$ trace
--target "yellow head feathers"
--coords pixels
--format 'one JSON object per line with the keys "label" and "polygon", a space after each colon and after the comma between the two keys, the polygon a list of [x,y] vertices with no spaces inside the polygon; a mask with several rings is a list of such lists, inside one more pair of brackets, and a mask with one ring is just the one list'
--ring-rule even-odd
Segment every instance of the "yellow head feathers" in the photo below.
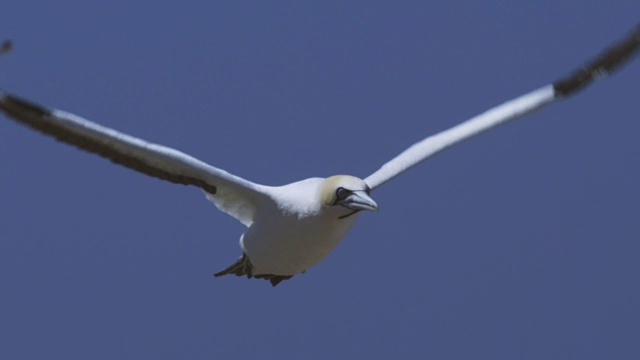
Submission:
{"label": "yellow head feathers", "polygon": [[367,190],[369,186],[362,179],[348,175],[337,175],[326,178],[320,187],[319,192],[323,205],[328,206],[335,205],[337,198],[336,192],[340,187],[350,191]]}

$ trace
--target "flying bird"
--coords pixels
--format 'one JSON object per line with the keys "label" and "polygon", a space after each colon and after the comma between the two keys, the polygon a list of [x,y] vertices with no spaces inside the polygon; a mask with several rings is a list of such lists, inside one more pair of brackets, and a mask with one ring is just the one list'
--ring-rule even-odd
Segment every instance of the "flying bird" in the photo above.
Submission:
{"label": "flying bird", "polygon": [[378,206],[371,196],[372,191],[439,152],[496,126],[514,120],[579,91],[596,79],[614,71],[633,56],[640,47],[640,25],[632,32],[596,57],[564,78],[501,104],[454,127],[429,137],[413,145],[364,179],[348,175],[338,175],[325,178],[314,177],[282,186],[264,186],[236,176],[174,149],[145,141],[100,125],[68,112],[44,107],[5,92],[0,92],[0,110],[18,122],[84,150],[95,153],[112,161],[151,176],[175,183],[199,187],[217,208],[235,218],[247,227],[239,242],[242,252],[238,260],[214,276],[230,274],[268,280],[274,286],[318,264],[342,239],[353,225],[362,211],[376,211]]}

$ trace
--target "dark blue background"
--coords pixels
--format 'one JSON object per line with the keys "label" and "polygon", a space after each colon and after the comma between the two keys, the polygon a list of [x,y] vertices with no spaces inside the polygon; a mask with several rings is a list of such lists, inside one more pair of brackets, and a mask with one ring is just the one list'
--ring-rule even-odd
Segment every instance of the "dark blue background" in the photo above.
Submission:
{"label": "dark blue background", "polygon": [[[250,359],[409,358],[445,359],[640,359],[640,188],[640,107],[640,61],[636,60],[620,72],[573,98],[451,149],[374,192],[380,212],[363,214],[354,229],[322,264],[274,289],[263,281],[211,276],[239,257],[238,239],[244,227],[209,204],[200,191],[146,177],[45,137],[5,119],[0,120],[0,353],[2,359]],[[38,102],[67,110],[141,138],[178,148],[216,166],[259,183],[278,185],[309,177],[346,173],[365,177],[415,141],[449,127],[496,104],[559,78],[629,31],[640,19],[640,1],[576,1],[247,2],[102,1],[16,1],[0,6],[0,39],[13,38],[16,51],[0,59],[0,87]]]}

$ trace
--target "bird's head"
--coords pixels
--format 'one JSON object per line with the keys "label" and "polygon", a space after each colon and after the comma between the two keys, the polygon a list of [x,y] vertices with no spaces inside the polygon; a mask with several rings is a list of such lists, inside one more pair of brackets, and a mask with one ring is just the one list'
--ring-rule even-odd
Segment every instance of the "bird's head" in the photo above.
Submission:
{"label": "bird's head", "polygon": [[337,175],[325,179],[320,188],[320,193],[322,200],[324,206],[338,206],[352,210],[346,217],[362,210],[368,210],[373,211],[378,209],[376,202],[369,196],[370,190],[369,186],[363,180],[356,177],[344,175]]}

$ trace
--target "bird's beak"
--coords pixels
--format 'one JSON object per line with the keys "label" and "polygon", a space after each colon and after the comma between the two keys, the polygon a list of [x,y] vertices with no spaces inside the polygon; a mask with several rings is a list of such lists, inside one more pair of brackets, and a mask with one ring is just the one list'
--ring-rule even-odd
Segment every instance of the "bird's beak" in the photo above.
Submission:
{"label": "bird's beak", "polygon": [[368,210],[373,211],[378,210],[378,206],[376,202],[363,190],[353,191],[353,192],[343,200],[339,201],[340,205],[350,209],[359,211],[362,210]]}

